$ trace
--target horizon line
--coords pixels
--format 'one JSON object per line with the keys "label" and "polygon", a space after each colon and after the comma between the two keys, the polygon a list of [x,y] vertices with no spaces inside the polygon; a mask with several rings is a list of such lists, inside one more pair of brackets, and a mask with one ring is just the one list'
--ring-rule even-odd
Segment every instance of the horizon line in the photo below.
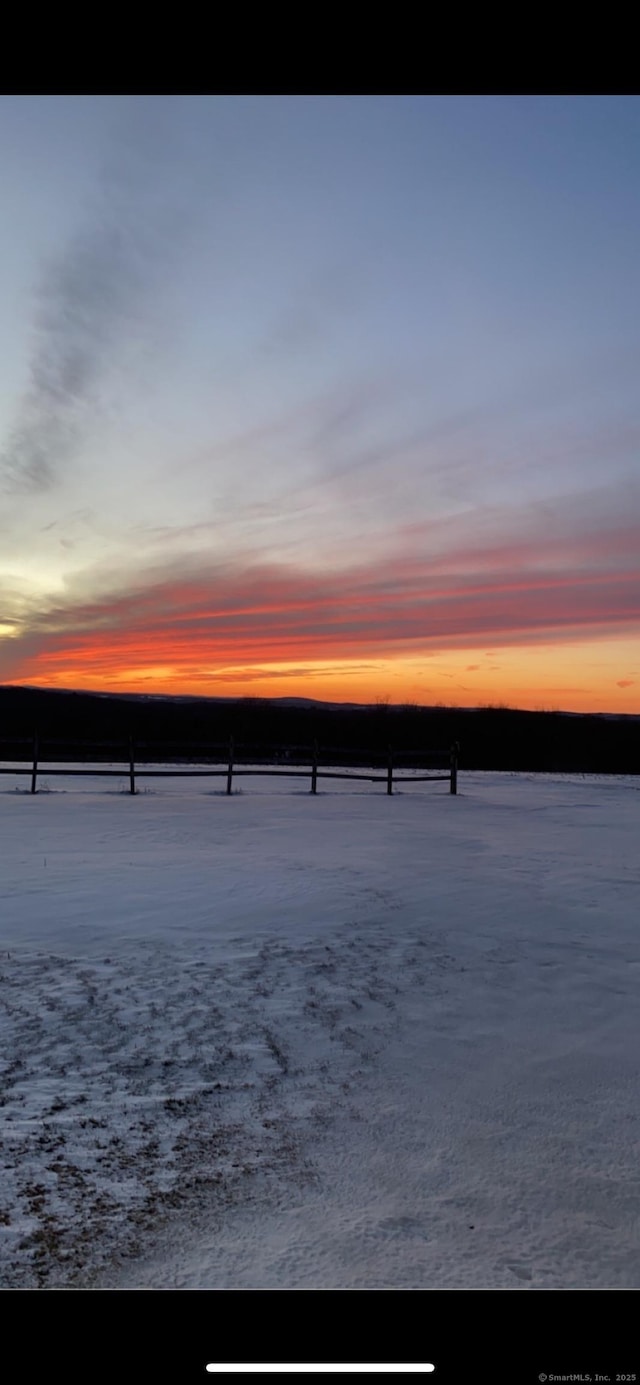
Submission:
{"label": "horizon line", "polygon": [[552,707],[522,707],[501,701],[480,703],[473,706],[443,703],[420,703],[413,701],[394,702],[388,697],[381,697],[369,702],[360,702],[317,699],[300,696],[282,697],[254,696],[250,695],[235,697],[201,694],[157,693],[125,691],[105,691],[94,689],[67,687],[44,687],[38,684],[20,683],[1,683],[0,692],[11,690],[68,696],[83,696],[132,701],[222,703],[227,704],[250,703],[297,707],[313,707],[333,709],[445,712],[469,713],[487,711],[513,712],[531,715],[556,715],[624,720],[640,720],[640,714],[614,711],[576,711],[568,708]]}

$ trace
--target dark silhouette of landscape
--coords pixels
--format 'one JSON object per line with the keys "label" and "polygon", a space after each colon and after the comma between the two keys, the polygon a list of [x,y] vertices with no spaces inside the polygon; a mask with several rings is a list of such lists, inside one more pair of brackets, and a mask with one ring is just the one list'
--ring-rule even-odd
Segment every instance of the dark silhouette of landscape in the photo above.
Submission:
{"label": "dark silhouette of landscape", "polygon": [[9,686],[0,687],[0,760],[29,759],[35,733],[46,758],[62,760],[87,758],[120,759],[128,755],[131,737],[139,760],[159,761],[182,756],[207,759],[234,740],[236,759],[272,761],[287,751],[289,761],[307,763],[315,741],[326,764],[329,751],[335,762],[367,763],[369,754],[383,755],[391,745],[407,766],[421,767],[435,751],[442,755],[458,742],[460,769],[576,773],[640,774],[640,716],[514,710],[503,706],[468,709],[389,704],[382,700],[373,705],[332,704],[303,699],[223,699],[90,693]]}

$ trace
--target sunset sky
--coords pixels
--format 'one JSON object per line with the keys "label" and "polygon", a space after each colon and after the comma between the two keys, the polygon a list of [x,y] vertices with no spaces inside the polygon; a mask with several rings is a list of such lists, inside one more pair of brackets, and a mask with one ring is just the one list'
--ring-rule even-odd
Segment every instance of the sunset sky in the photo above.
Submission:
{"label": "sunset sky", "polygon": [[478,705],[489,704],[640,713],[640,97],[195,97],[0,97],[0,682],[100,690]]}

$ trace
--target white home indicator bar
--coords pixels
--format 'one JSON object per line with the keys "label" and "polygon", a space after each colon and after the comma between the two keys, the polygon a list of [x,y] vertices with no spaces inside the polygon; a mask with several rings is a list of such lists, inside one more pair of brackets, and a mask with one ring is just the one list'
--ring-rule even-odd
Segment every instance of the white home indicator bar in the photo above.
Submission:
{"label": "white home indicator bar", "polygon": [[387,1374],[432,1372],[436,1369],[432,1363],[416,1364],[401,1363],[397,1364],[358,1364],[354,1363],[340,1364],[322,1364],[316,1363],[298,1364],[284,1363],[286,1364],[261,1363],[240,1364],[236,1363],[228,1364],[209,1363],[206,1367],[207,1372],[216,1373],[260,1374],[297,1373],[381,1373]]}

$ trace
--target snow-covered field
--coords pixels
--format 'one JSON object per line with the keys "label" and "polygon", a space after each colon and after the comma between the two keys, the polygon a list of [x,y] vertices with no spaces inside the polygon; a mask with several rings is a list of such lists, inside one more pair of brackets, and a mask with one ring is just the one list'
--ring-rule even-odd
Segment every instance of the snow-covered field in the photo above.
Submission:
{"label": "snow-covered field", "polygon": [[640,781],[632,779],[461,773],[457,798],[442,783],[404,786],[388,798],[383,786],[327,780],[313,798],[303,780],[242,779],[228,798],[221,780],[152,780],[131,798],[124,780],[58,779],[42,770],[45,790],[31,797],[27,780],[0,779],[0,924],[1,1074],[0,1287],[154,1288],[639,1288],[640,934]]}

